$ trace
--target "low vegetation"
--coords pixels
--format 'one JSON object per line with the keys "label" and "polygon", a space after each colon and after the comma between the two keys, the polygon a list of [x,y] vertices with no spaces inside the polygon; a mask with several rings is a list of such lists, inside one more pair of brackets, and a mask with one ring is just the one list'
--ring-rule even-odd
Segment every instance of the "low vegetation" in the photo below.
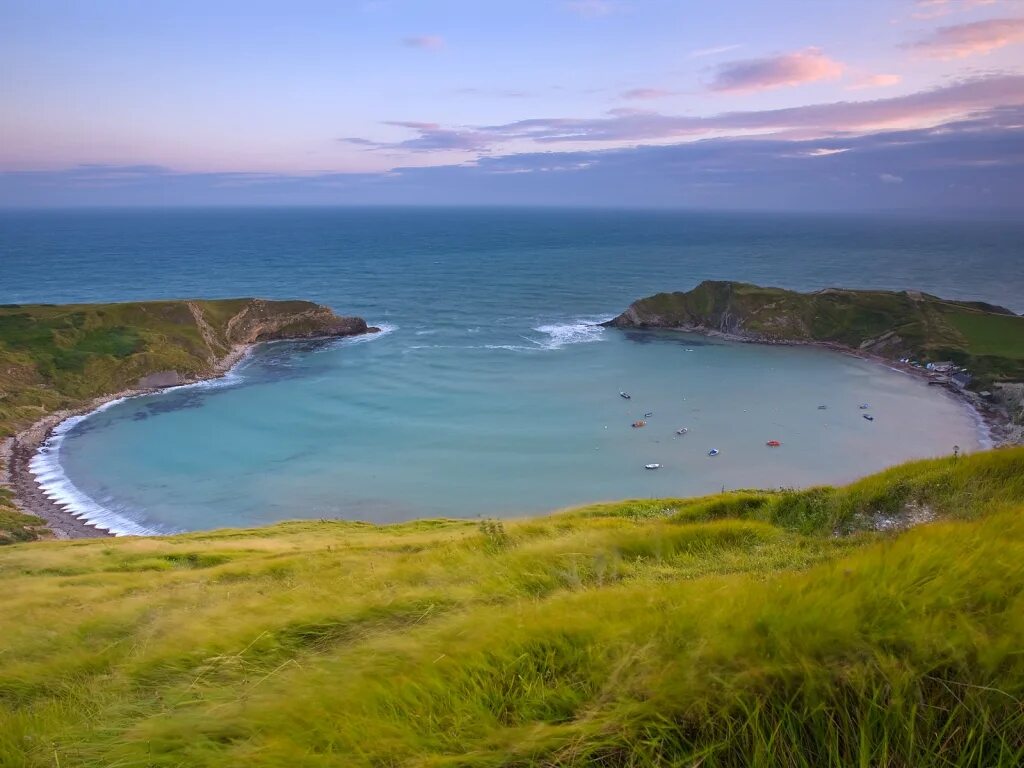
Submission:
{"label": "low vegetation", "polygon": [[252,342],[264,333],[266,338],[311,335],[340,319],[325,308],[303,301],[271,302],[248,299],[208,301],[169,301],[75,305],[0,305],[0,439],[55,410],[77,406],[95,397],[136,386],[141,378],[159,371],[172,372],[185,379],[208,375],[235,344]]}
{"label": "low vegetation", "polygon": [[0,764],[7,766],[642,766],[1018,766],[1024,754],[1024,448],[907,464],[844,487],[776,492],[743,491],[695,499],[640,500],[596,505],[521,521],[424,521],[388,526],[322,521],[167,537],[21,544],[0,549],[0,581],[5,597],[0,623]]}
{"label": "low vegetation", "polygon": [[[168,301],[75,305],[0,305],[0,441],[55,411],[80,407],[97,397],[138,386],[148,375],[160,373],[170,381],[184,381],[211,375],[233,346],[265,339],[364,333],[368,328],[360,318],[339,318],[327,308],[306,301],[263,301],[249,298],[205,301]],[[18,513],[7,494],[0,493],[0,544],[37,537],[42,520]]]}
{"label": "low vegetation", "polygon": [[988,386],[998,381],[1024,381],[1024,318],[1003,308],[978,302],[950,301],[914,291],[901,292],[829,289],[808,294],[735,282],[705,281],[691,291],[659,294],[637,301],[611,324],[625,327],[700,328],[720,331],[765,341],[782,340],[831,342],[855,349],[865,349],[893,359],[908,357],[924,362],[949,361],[969,369],[979,386]]}

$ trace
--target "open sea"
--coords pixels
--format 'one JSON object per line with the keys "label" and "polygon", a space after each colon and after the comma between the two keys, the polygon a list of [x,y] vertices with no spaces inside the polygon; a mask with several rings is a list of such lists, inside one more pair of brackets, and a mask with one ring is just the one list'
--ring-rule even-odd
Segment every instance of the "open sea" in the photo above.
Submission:
{"label": "open sea", "polygon": [[[984,446],[974,416],[946,393],[882,366],[818,349],[744,345],[682,334],[625,332],[597,327],[636,299],[660,291],[689,289],[704,279],[734,279],[804,290],[828,287],[918,289],[950,298],[985,300],[1024,312],[1024,222],[848,216],[502,209],[183,209],[0,212],[0,303],[102,302],[162,298],[258,296],[315,300],[384,328],[381,334],[344,341],[264,344],[223,379],[120,402],[63,426],[33,464],[41,481],[72,510],[118,533],[164,532],[256,525],[292,518],[341,518],[386,522],[433,516],[509,516],[616,498],[691,495],[731,488],[796,486],[847,481],[900,461]],[[646,428],[630,428],[648,412]]]}

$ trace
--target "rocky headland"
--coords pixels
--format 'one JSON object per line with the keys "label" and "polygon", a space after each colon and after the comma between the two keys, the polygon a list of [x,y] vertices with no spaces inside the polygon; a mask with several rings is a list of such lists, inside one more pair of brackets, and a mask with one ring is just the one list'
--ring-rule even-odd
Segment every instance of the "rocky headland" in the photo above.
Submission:
{"label": "rocky headland", "polygon": [[1024,442],[1024,411],[1021,404],[1024,378],[1024,318],[1005,308],[980,302],[951,301],[916,291],[883,291],[828,289],[807,293],[730,281],[704,281],[690,291],[658,294],[636,301],[605,326],[627,329],[667,329],[711,335],[744,342],[775,344],[813,344],[879,361],[945,387],[973,407],[987,424],[996,444]]}

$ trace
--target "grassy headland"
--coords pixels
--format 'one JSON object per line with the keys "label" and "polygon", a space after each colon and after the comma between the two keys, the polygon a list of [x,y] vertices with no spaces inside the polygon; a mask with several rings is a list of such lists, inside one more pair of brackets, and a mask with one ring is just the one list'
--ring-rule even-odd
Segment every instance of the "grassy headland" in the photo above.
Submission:
{"label": "grassy headland", "polygon": [[[251,298],[203,301],[166,301],[78,305],[0,305],[0,442],[48,415],[85,407],[96,398],[125,391],[192,381],[213,376],[250,344],[273,339],[353,335],[369,330],[362,319],[339,317],[326,307],[303,301],[264,301]],[[10,492],[0,487],[0,543],[35,538],[44,521],[19,513],[10,500]]]}
{"label": "grassy headland", "polygon": [[[7,766],[632,766],[1018,766],[1024,755],[1024,448],[903,465],[845,487],[602,504],[530,520],[498,522],[424,521],[384,527],[342,522],[296,522],[271,527],[174,536],[23,544],[0,549],[0,582],[6,598],[0,617],[0,764]],[[898,533],[901,524],[928,518],[935,522]]]}
{"label": "grassy headland", "polygon": [[662,293],[637,301],[609,324],[617,327],[668,328],[718,332],[754,341],[777,342],[827,342],[891,359],[912,358],[923,363],[949,361],[969,369],[977,386],[989,386],[996,382],[1024,382],[1024,318],[1003,308],[978,302],[950,301],[916,291],[901,292],[828,289],[808,294],[729,281],[705,281],[689,292]]}

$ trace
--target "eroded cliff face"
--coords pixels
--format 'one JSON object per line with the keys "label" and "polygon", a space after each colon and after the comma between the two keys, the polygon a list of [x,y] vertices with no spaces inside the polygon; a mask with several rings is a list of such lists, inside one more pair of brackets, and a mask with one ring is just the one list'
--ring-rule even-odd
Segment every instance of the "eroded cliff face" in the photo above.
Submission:
{"label": "eroded cliff face", "polygon": [[231,365],[237,358],[241,349],[256,343],[279,340],[345,337],[377,332],[379,328],[369,326],[363,318],[352,316],[339,316],[326,306],[304,301],[276,301],[257,299],[215,301],[188,301],[184,303],[205,346],[205,371],[166,369],[154,370],[139,378],[135,386],[141,388],[158,388],[177,385],[216,373]]}
{"label": "eroded cliff face", "polygon": [[282,308],[279,303],[261,300],[251,300],[240,312],[229,319],[225,328],[225,336],[231,344],[249,344],[262,341],[322,337],[344,337],[379,331],[378,327],[369,327],[363,318],[339,316],[327,307],[310,303],[306,309],[291,307],[296,304],[307,304],[303,302],[285,302]]}

